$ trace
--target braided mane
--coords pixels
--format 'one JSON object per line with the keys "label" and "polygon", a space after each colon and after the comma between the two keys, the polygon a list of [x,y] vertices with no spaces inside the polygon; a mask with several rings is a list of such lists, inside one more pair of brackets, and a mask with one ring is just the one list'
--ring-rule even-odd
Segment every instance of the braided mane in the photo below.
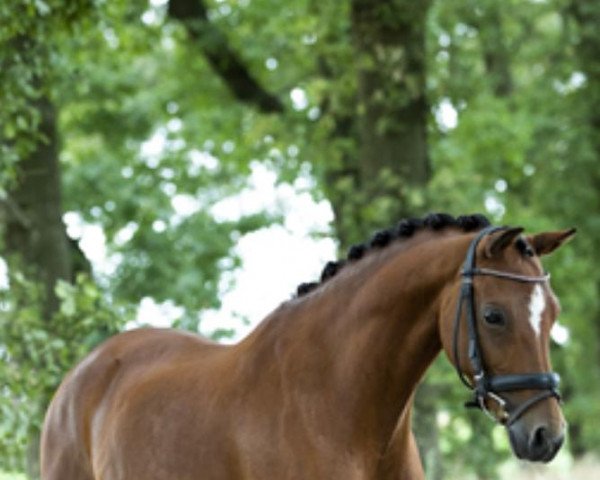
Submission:
{"label": "braided mane", "polygon": [[410,237],[416,232],[422,229],[441,230],[448,227],[456,227],[466,232],[477,230],[491,225],[489,221],[483,214],[464,215],[456,217],[446,213],[432,213],[422,218],[413,218],[401,220],[396,226],[376,232],[368,242],[351,246],[347,254],[346,259],[328,262],[323,269],[319,281],[300,284],[297,288],[296,296],[300,297],[312,291],[324,282],[335,275],[346,265],[357,261],[370,251],[384,248],[394,241]]}

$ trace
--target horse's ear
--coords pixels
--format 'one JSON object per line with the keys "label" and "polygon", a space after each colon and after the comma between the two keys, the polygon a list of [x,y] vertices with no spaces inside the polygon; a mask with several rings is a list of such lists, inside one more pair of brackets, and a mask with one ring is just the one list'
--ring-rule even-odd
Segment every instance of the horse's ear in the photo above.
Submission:
{"label": "horse's ear", "polygon": [[528,239],[535,252],[538,256],[546,255],[552,252],[573,236],[576,232],[575,227],[570,229],[551,232],[545,232],[530,236]]}
{"label": "horse's ear", "polygon": [[521,227],[510,227],[512,228],[503,229],[491,234],[486,241],[484,248],[485,255],[489,258],[493,258],[500,254],[503,250],[511,244],[516,237],[522,233],[524,229]]}

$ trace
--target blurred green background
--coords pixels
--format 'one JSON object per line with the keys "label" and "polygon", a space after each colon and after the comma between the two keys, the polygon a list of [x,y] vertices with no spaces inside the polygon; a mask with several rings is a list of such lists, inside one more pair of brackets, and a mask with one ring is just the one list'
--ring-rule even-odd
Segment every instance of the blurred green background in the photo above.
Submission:
{"label": "blurred green background", "polygon": [[[594,0],[166,0],[16,0],[0,3],[0,254],[3,280],[0,284],[0,467],[1,480],[37,476],[37,441],[45,407],[64,373],[96,344],[132,323],[143,297],[177,307],[172,325],[198,332],[202,312],[219,307],[224,285],[244,266],[234,246],[247,235],[284,222],[286,208],[251,211],[226,219],[214,214],[215,204],[244,192],[257,165],[276,176],[277,183],[331,206],[333,221],[313,236],[334,239],[340,251],[403,218],[431,211],[484,212],[495,222],[524,225],[529,231],[577,226],[578,238],[546,262],[564,310],[552,354],[555,367],[563,376],[564,407],[569,423],[568,444],[553,466],[530,467],[513,461],[503,430],[493,428],[481,414],[462,411],[463,390],[444,358],[431,369],[417,399],[415,425],[428,478],[596,478],[599,473],[592,459],[600,446],[600,198],[600,3]],[[71,224],[93,228],[103,239],[111,262],[108,266],[89,261]],[[209,331],[216,339],[236,336],[235,328],[229,326]]]}

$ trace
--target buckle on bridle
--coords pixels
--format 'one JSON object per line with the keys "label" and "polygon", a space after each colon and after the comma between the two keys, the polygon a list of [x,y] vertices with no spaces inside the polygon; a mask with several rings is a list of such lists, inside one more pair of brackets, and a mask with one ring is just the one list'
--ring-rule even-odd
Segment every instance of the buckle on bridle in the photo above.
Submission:
{"label": "buckle on bridle", "polygon": [[[510,415],[507,409],[508,401],[495,392],[490,390],[485,376],[485,372],[481,371],[473,376],[474,383],[473,387],[474,399],[464,404],[466,408],[478,408],[489,418],[496,423],[504,424],[509,419]],[[486,404],[486,400],[492,400],[499,406],[500,416],[497,415],[490,410]]]}
{"label": "buckle on bridle", "polygon": [[[491,419],[495,423],[499,423],[504,424],[508,419],[510,415],[506,408],[508,402],[497,394],[493,392],[488,391],[485,396],[479,396],[478,399],[481,410],[485,413],[487,417]],[[500,416],[496,416],[491,410],[487,408],[485,402],[487,398],[491,399],[499,405]]]}

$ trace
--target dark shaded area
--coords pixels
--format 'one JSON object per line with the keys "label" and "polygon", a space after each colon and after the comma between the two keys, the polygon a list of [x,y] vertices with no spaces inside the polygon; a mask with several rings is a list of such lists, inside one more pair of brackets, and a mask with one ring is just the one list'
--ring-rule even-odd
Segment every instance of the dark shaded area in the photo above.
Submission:
{"label": "dark shaded area", "polygon": [[231,92],[238,100],[254,106],[264,113],[281,113],[285,109],[283,103],[275,96],[262,87],[258,81],[252,74],[241,58],[231,47],[224,33],[209,21],[205,4],[200,0],[170,0],[168,6],[168,16],[183,23],[191,39],[195,41],[200,47],[207,60],[215,71],[223,80]]}

